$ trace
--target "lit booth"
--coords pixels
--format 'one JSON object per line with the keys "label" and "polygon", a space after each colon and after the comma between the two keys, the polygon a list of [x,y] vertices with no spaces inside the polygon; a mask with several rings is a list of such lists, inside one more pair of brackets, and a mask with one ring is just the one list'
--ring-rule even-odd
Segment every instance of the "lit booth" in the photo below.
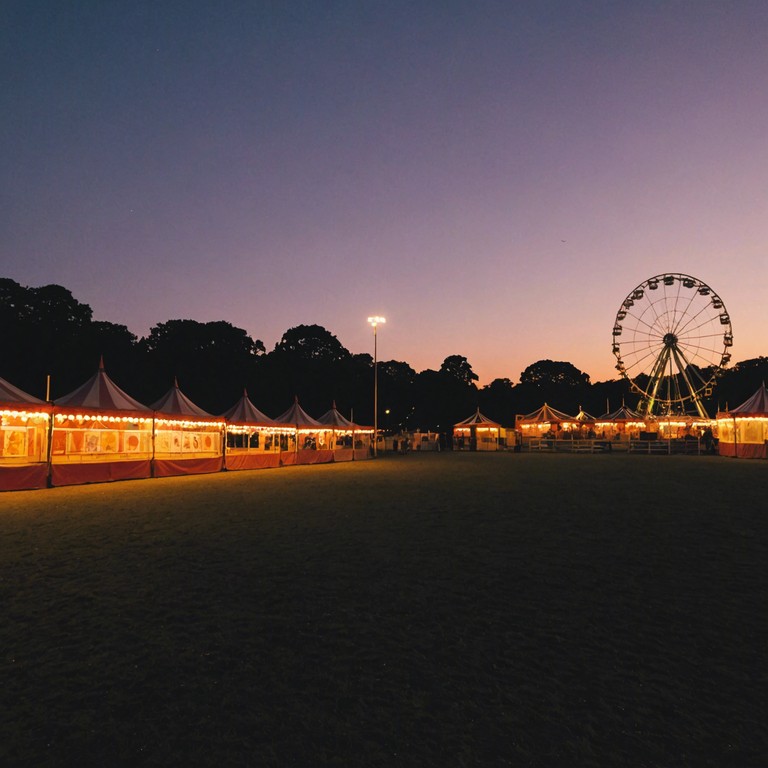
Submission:
{"label": "lit booth", "polygon": [[768,458],[768,392],[764,382],[759,389],[747,400],[737,407],[725,412],[718,413],[716,418],[718,438],[718,451],[721,456],[741,458],[755,458],[764,459]]}
{"label": "lit booth", "polygon": [[453,430],[453,444],[454,450],[465,451],[498,451],[501,435],[501,425],[483,415],[478,408],[473,415],[454,425]]}
{"label": "lit booth", "polygon": [[0,490],[19,490],[41,488],[47,486],[48,472],[48,440],[51,406],[45,402],[19,389],[0,377]]}
{"label": "lit booth", "polygon": [[316,420],[325,427],[326,433],[324,442],[333,453],[333,459],[336,462],[367,459],[372,455],[370,449],[374,428],[360,426],[343,416],[338,410],[334,401],[331,409]]}
{"label": "lit booth", "polygon": [[144,478],[151,477],[152,439],[153,412],[119,388],[108,376],[101,361],[97,372],[85,383],[70,393],[54,401],[51,440],[50,470],[51,484],[55,486]]}
{"label": "lit booth", "polygon": [[333,452],[326,444],[326,430],[322,424],[307,414],[300,406],[296,397],[292,406],[286,411],[275,419],[276,426],[288,431],[281,436],[280,465],[308,464],[325,463],[333,461]]}
{"label": "lit booth", "polygon": [[648,422],[643,416],[622,403],[620,408],[612,412],[604,414],[596,420],[595,427],[598,438],[617,441],[627,441],[631,439],[639,439],[642,432],[647,431]]}
{"label": "lit booth", "polygon": [[216,472],[223,469],[223,448],[225,424],[223,418],[211,415],[195,404],[179,389],[178,382],[174,380],[174,385],[162,398],[152,405],[155,415],[153,476],[160,477]]}
{"label": "lit booth", "polygon": [[241,470],[279,467],[280,463],[280,428],[276,426],[274,421],[255,407],[245,391],[237,404],[221,415],[226,421],[225,466],[226,470]]}
{"label": "lit booth", "polygon": [[595,426],[597,419],[586,411],[580,406],[579,411],[573,418],[572,421],[566,421],[561,424],[562,428],[568,432],[568,436],[574,440],[583,439],[591,439],[595,437]]}
{"label": "lit booth", "polygon": [[573,424],[575,421],[574,417],[551,407],[546,402],[544,405],[535,411],[528,414],[516,416],[516,429],[519,430],[524,440],[544,438],[545,439],[553,439],[557,437],[563,437],[563,424]]}

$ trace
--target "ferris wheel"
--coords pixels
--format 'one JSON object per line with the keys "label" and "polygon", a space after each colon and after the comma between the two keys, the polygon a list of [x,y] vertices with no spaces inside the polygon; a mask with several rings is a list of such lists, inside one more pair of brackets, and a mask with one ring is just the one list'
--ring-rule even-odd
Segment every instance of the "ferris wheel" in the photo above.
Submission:
{"label": "ferris wheel", "polygon": [[630,383],[633,391],[640,395],[639,412],[650,415],[684,414],[694,409],[702,418],[709,418],[701,400],[711,394],[715,380],[730,360],[733,337],[730,317],[720,296],[702,281],[688,275],[677,273],[665,273],[646,280],[627,295],[616,314],[613,330],[613,353],[617,359],[616,368]]}

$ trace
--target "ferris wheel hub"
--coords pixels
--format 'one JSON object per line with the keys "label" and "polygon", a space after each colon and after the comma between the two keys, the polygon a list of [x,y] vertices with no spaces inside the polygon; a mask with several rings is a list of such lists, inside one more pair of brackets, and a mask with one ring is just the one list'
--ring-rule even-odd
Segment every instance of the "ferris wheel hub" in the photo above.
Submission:
{"label": "ferris wheel hub", "polygon": [[664,335],[663,340],[664,345],[669,348],[674,347],[678,341],[678,337],[673,333],[668,333]]}

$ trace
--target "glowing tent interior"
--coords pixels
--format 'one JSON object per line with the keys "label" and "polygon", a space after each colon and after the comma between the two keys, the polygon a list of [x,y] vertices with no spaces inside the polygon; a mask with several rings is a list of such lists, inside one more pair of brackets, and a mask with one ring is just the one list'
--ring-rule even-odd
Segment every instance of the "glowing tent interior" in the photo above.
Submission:
{"label": "glowing tent interior", "polygon": [[502,429],[500,424],[483,415],[478,408],[473,415],[453,425],[453,439],[454,449],[459,450],[482,451],[498,451]]}
{"label": "glowing tent interior", "polygon": [[159,477],[220,471],[223,467],[223,449],[225,422],[222,418],[211,415],[192,402],[179,388],[178,382],[174,379],[174,384],[163,397],[152,405],[155,415],[154,475]]}
{"label": "glowing tent interior", "polygon": [[718,451],[720,455],[741,458],[768,458],[768,390],[763,382],[756,392],[739,406],[728,411],[717,414],[716,420],[718,431]]}
{"label": "glowing tent interior", "polygon": [[293,428],[289,433],[281,436],[281,464],[285,465],[294,464],[309,464],[329,462],[333,460],[333,451],[329,449],[325,443],[325,431],[322,424],[313,418],[302,409],[298,401],[298,397],[295,397],[292,406],[274,420],[277,426],[287,428]]}
{"label": "glowing tent interior", "polygon": [[574,417],[555,409],[545,403],[542,407],[531,413],[524,415],[517,415],[516,420],[516,428],[520,430],[524,439],[529,438],[550,437],[561,431],[563,423],[574,423]]}
{"label": "glowing tent interior", "polygon": [[19,389],[0,377],[0,490],[19,490],[45,487],[47,483],[48,469],[48,437],[51,407],[45,402]]}
{"label": "glowing tent interior", "polygon": [[334,461],[342,461],[366,459],[370,457],[370,447],[374,428],[360,426],[343,416],[333,401],[332,407],[316,420],[326,428],[325,444],[333,451]]}
{"label": "glowing tent interior", "polygon": [[280,463],[280,451],[279,438],[282,428],[276,426],[274,421],[254,406],[245,389],[243,395],[230,409],[220,416],[226,420],[225,466],[227,470],[234,470],[278,467]]}
{"label": "glowing tent interior", "polygon": [[77,389],[54,401],[51,437],[51,483],[55,486],[124,479],[144,478],[151,476],[153,414],[151,410],[128,395],[113,382],[106,373],[102,358],[96,373]]}
{"label": "glowing tent interior", "polygon": [[632,438],[639,438],[640,432],[646,429],[646,422],[642,415],[628,407],[622,402],[622,406],[617,410],[603,415],[596,420],[595,425],[598,437],[609,439],[620,440]]}

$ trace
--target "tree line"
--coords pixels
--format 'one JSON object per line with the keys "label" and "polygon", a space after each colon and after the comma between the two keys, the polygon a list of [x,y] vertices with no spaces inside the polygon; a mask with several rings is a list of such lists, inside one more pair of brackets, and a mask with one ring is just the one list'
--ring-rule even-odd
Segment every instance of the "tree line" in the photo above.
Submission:
{"label": "tree line", "polygon": [[[146,337],[139,338],[123,325],[93,320],[93,310],[60,285],[25,287],[8,278],[0,278],[0,376],[31,394],[45,399],[47,376],[51,377],[50,399],[55,400],[76,388],[94,373],[102,356],[109,376],[128,393],[148,406],[160,398],[177,379],[183,392],[204,409],[216,415],[230,408],[246,388],[255,405],[272,417],[288,409],[295,395],[308,413],[317,416],[329,409],[334,402],[342,413],[362,424],[373,424],[373,358],[369,353],[353,354],[331,332],[319,325],[300,325],[287,330],[272,350],[227,321],[201,322],[178,318],[154,325]],[[501,377],[482,387],[467,358],[458,354],[447,357],[438,370],[415,371],[407,362],[392,360],[378,362],[379,427],[386,430],[435,430],[444,432],[479,408],[485,415],[507,426],[514,425],[516,414],[530,413],[545,402],[573,415],[581,408],[597,416],[623,404],[634,408],[638,400],[625,379],[596,382],[569,362],[541,359],[521,372],[518,383]],[[768,376],[768,356],[739,362],[723,373],[705,405],[712,416],[719,408],[744,402]]]}

